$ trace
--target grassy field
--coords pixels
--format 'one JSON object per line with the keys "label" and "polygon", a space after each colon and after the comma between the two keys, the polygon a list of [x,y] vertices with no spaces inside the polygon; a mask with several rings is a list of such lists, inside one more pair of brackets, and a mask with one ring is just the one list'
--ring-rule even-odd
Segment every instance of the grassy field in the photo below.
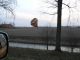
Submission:
{"label": "grassy field", "polygon": [[[0,31],[2,31],[7,32],[11,39],[11,36],[16,37],[14,36],[19,37],[17,36],[22,37],[20,36],[24,37],[22,36],[27,37],[27,36],[38,37],[47,37],[48,34],[48,37],[53,37],[55,40],[56,34],[56,28],[52,28],[48,27],[50,28],[43,27],[35,28],[28,27],[26,28],[20,28],[10,29],[6,28],[5,30],[5,28],[1,29],[0,27]],[[70,38],[74,37],[72,38],[78,38],[79,40],[80,36],[80,28],[75,27],[77,28],[70,28],[64,27],[63,29],[62,27],[61,35],[62,39],[66,38],[64,39],[68,38],[66,39]]]}
{"label": "grassy field", "polygon": [[16,48],[9,48],[9,52],[7,58],[6,56],[5,60],[80,60],[80,54],[79,53],[75,53],[63,52],[50,51],[40,50],[34,49],[30,49]]}
{"label": "grassy field", "polygon": [[[7,58],[6,56],[5,60],[80,60],[80,53],[75,53],[63,52],[59,53],[61,52],[52,51],[48,51],[35,49],[29,49],[25,48],[27,49],[19,48],[9,48],[9,52]],[[54,41],[56,37],[56,28],[23,28],[25,29],[17,28],[19,29],[15,28],[17,29],[0,29],[0,30],[8,33],[9,35],[9,40],[13,39],[12,40],[12,41],[17,40],[17,42],[21,41],[19,39],[23,40],[24,41],[30,40],[28,41],[31,42],[29,41],[33,42],[38,42],[36,41],[40,42],[40,39],[42,43],[44,39],[46,41],[48,39],[51,41],[51,40]],[[71,47],[74,43],[75,45],[79,44],[80,46],[80,28],[62,28],[62,33],[61,37],[62,35],[61,43],[67,44],[66,43],[72,44]],[[49,37],[46,39],[43,37],[45,37]],[[62,42],[64,41],[67,43]],[[48,36],[47,34],[48,31]]]}
{"label": "grassy field", "polygon": [[[2,31],[7,32],[10,37],[13,36],[19,37],[17,36],[22,37],[20,36],[24,37],[23,36],[25,37],[27,36],[38,37],[47,37],[47,33],[49,38],[50,37],[51,37],[55,38],[56,36],[56,28],[54,28],[48,27],[50,28],[45,27],[41,27],[37,28],[28,27],[26,28],[19,28],[11,29],[5,28],[7,29],[3,28],[1,29],[0,27],[0,31]],[[67,39],[65,38],[69,39],[67,38],[73,38],[71,37],[76,38],[80,38],[80,28],[74,27],[76,28],[70,28],[64,27],[63,29],[62,27],[61,36],[61,37]]]}
{"label": "grassy field", "polygon": [[[8,33],[9,37],[9,41],[15,42],[19,42],[22,43],[20,42],[27,43],[47,43],[47,39],[48,40],[48,44],[53,44],[54,46],[56,39],[56,28],[54,27],[55,28],[51,27],[40,27],[38,28],[29,27],[25,28],[18,28],[10,29],[6,28],[5,30],[5,28],[1,29],[0,27],[0,30]],[[76,47],[80,47],[80,28],[78,27],[62,27],[61,36],[61,44],[64,45],[68,46],[69,45],[70,46],[74,45]]]}

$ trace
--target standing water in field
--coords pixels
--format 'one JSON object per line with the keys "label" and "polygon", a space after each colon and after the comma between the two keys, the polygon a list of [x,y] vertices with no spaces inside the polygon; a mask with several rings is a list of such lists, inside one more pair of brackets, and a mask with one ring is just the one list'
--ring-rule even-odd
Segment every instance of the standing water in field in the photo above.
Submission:
{"label": "standing water in field", "polygon": [[[31,48],[36,49],[47,50],[47,45],[43,45],[35,44],[28,44],[20,43],[16,43],[10,42],[9,45],[11,47],[24,48]],[[62,51],[66,51],[71,52],[71,48],[69,47],[63,47],[62,45],[61,49]],[[55,50],[55,46],[49,45],[48,46],[48,50]],[[79,48],[75,48],[74,47],[73,52],[78,52],[79,54],[80,50]]]}

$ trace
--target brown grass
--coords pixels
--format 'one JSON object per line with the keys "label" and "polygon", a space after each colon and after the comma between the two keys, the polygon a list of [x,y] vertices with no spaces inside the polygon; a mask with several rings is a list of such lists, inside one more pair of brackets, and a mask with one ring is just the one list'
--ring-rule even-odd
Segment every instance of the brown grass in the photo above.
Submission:
{"label": "brown grass", "polygon": [[8,55],[5,60],[80,60],[80,54],[78,53],[74,53],[62,52],[50,51],[40,50],[34,49],[30,49],[16,48],[9,48],[9,52]]}

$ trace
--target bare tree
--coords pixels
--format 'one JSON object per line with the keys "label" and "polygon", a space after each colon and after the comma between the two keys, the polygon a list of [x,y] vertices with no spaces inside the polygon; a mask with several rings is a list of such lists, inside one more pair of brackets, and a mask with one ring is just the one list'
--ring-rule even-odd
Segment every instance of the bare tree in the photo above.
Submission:
{"label": "bare tree", "polygon": [[13,14],[14,15],[13,13],[14,7],[16,4],[16,0],[0,0],[0,7],[1,7],[7,10]]}
{"label": "bare tree", "polygon": [[[14,14],[14,9],[16,5],[16,0],[0,0],[0,13],[2,13],[2,12],[7,12],[5,14],[7,18],[7,15],[9,15],[9,13],[12,15],[13,18],[13,22],[12,25],[14,25],[14,20],[15,20],[15,14]],[[3,14],[2,14],[4,16]],[[8,12],[8,13],[7,13]]]}
{"label": "bare tree", "polygon": [[61,22],[62,10],[62,0],[58,0],[58,9],[57,22],[57,26],[56,39],[56,49],[54,50],[58,51],[61,51],[60,47],[61,37]]}
{"label": "bare tree", "polygon": [[[5,10],[12,14],[12,15],[14,18],[15,20],[15,16],[13,12],[13,11],[16,5],[16,0],[0,0],[0,7]],[[4,12],[2,9],[1,12]]]}
{"label": "bare tree", "polygon": [[[56,49],[54,50],[59,51],[61,51],[61,47],[60,49],[61,45],[60,42],[61,44],[61,25],[62,13],[62,5],[64,5],[68,7],[69,9],[69,13],[70,13],[70,9],[76,7],[74,6],[70,6],[69,3],[67,4],[62,1],[64,0],[47,0],[46,4],[47,3],[51,4],[47,7],[49,8],[53,8],[53,10],[57,10],[56,11],[49,13],[51,12],[42,12],[50,15],[54,15],[57,14],[57,26],[56,39]],[[70,19],[70,14],[69,16]]]}
{"label": "bare tree", "polygon": [[[49,14],[49,15],[55,15],[58,14],[57,8],[58,8],[58,0],[45,0],[44,2],[49,5],[46,5],[47,7],[46,8],[48,8],[48,10],[47,11],[42,11],[42,13]],[[74,7],[76,7],[76,6],[72,6],[70,5],[70,1],[68,1],[67,3],[66,2],[64,2],[65,0],[63,0],[63,2],[62,2],[62,6],[66,6],[67,8],[69,8],[69,10],[68,11],[70,12],[70,9],[74,8]],[[62,7],[62,9],[66,9],[64,7]],[[48,11],[50,9],[50,11]],[[77,4],[75,3],[75,4]],[[67,0],[66,0],[67,1]]]}

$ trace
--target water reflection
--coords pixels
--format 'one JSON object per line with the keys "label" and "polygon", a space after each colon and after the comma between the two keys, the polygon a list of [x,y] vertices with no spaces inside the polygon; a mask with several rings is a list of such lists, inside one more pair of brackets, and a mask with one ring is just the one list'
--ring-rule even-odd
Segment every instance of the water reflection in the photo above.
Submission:
{"label": "water reflection", "polygon": [[[9,45],[11,47],[24,48],[31,48],[36,49],[47,50],[47,45],[43,45],[35,44],[28,44],[20,43],[16,43],[10,42]],[[66,51],[71,52],[71,48],[70,47],[66,47],[62,46],[61,49],[62,51]],[[48,50],[55,50],[55,46],[53,46],[49,45],[48,48]],[[74,47],[73,52],[77,52],[80,53],[80,48],[75,48]]]}

